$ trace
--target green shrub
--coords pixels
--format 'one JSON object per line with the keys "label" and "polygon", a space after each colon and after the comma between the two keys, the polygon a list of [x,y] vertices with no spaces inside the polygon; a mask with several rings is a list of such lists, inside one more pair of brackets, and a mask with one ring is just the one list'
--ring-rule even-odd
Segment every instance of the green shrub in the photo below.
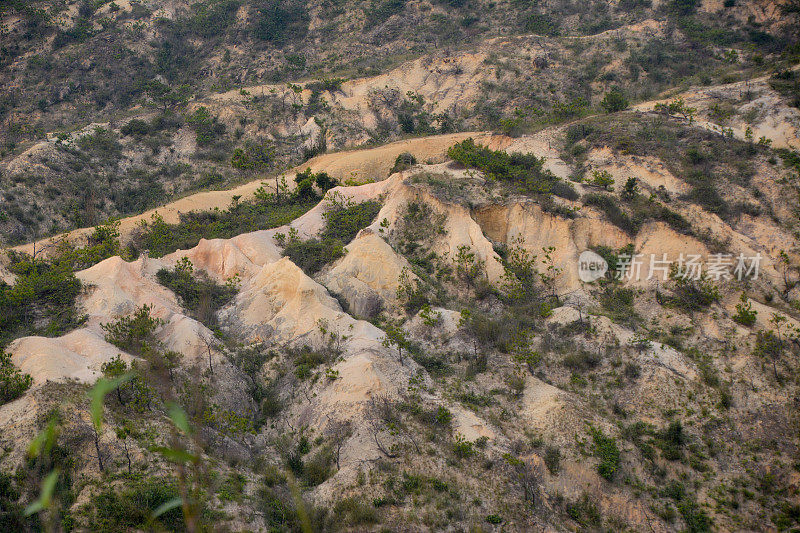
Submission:
{"label": "green shrub", "polygon": [[598,528],[602,522],[602,518],[596,505],[585,492],[581,498],[573,502],[567,504],[566,509],[568,516],[577,523],[585,527]]}
{"label": "green shrub", "polygon": [[756,310],[752,309],[752,305],[744,292],[743,292],[740,298],[740,302],[736,306],[737,313],[732,317],[735,322],[747,327],[751,327],[755,324],[757,315],[758,314]]}
{"label": "green shrub", "polygon": [[694,174],[691,179],[692,188],[686,198],[696,203],[712,213],[716,214],[724,219],[730,214],[731,210],[726,201],[722,198],[712,180],[709,176],[698,174]]}
{"label": "green shrub", "polygon": [[607,436],[599,429],[590,426],[590,432],[592,436],[594,445],[594,455],[600,459],[597,469],[599,475],[609,481],[613,480],[616,473],[619,468],[621,456],[619,448],[617,447],[616,440],[612,437]]}
{"label": "green shrub", "polygon": [[456,457],[463,459],[471,456],[475,454],[474,443],[465,439],[462,435],[458,434],[454,437],[453,447],[453,451]]}
{"label": "green shrub", "polygon": [[503,151],[497,151],[475,144],[474,139],[470,138],[453,146],[448,149],[448,156],[455,161],[467,167],[477,169],[483,172],[488,179],[509,183],[528,193],[537,194],[546,194],[554,192],[553,185],[561,180],[544,167],[544,159],[531,154],[508,154]]}
{"label": "green shrub", "polygon": [[155,331],[164,324],[164,320],[151,316],[152,306],[145,304],[135,310],[133,314],[129,316],[120,317],[117,321],[101,324],[101,328],[106,332],[105,338],[110,343],[125,351],[137,355],[141,355],[146,353],[157,345],[155,337]]}
{"label": "green shrub", "polygon": [[686,439],[681,422],[676,420],[672,422],[658,434],[656,441],[657,446],[661,448],[664,458],[670,461],[675,461],[683,458],[683,449]]}
{"label": "green shrub", "polygon": [[330,449],[326,448],[322,448],[304,462],[302,479],[306,486],[311,487],[317,486],[327,480],[333,474],[334,456]]}
{"label": "green shrub", "polygon": [[11,360],[11,356],[0,349],[0,405],[14,400],[20,397],[29,389],[32,384],[32,377],[27,374],[22,374],[13,364]]}
{"label": "green shrub", "polygon": [[382,24],[388,20],[391,16],[401,13],[405,6],[405,0],[373,0],[366,14],[365,28],[368,29]]}
{"label": "green shrub", "polygon": [[641,228],[641,224],[633,219],[621,209],[618,202],[610,195],[593,193],[584,196],[583,201],[586,205],[597,207],[604,213],[611,223],[615,225],[630,235],[635,236]]}
{"label": "green shrub", "polygon": [[191,10],[187,19],[181,20],[192,34],[206,39],[210,39],[222,35],[225,31],[236,19],[236,13],[240,6],[239,0],[217,0],[209,3],[197,3],[191,4]]}
{"label": "green shrub", "polygon": [[218,284],[202,271],[195,273],[191,262],[187,257],[183,257],[176,264],[173,270],[163,268],[158,271],[156,276],[159,283],[173,291],[179,298],[183,307],[188,310],[193,312],[200,321],[208,325],[214,322],[214,316],[219,309],[233,299],[238,291],[234,278],[224,285]]}
{"label": "green shrub", "polygon": [[212,116],[208,108],[201,106],[191,115],[187,119],[187,123],[195,130],[197,144],[202,147],[208,146],[214,143],[225,131],[225,125],[219,122],[216,117]]}
{"label": "green shrub", "polygon": [[151,130],[150,124],[143,120],[139,119],[132,119],[123,126],[120,131],[123,135],[130,136],[128,135],[141,136],[148,135]]}
{"label": "green shrub", "polygon": [[694,276],[687,272],[680,269],[674,264],[670,276],[674,283],[673,291],[674,296],[664,299],[663,302],[687,312],[699,311],[705,309],[715,302],[719,301],[720,295],[719,290],[715,283],[703,272],[698,279],[694,279]]}
{"label": "green shrub", "polygon": [[189,249],[197,245],[201,239],[230,238],[243,233],[273,228],[289,223],[316,205],[317,199],[281,195],[277,197],[261,189],[259,194],[252,200],[234,203],[226,210],[215,209],[211,211],[182,213],[178,224],[167,224],[160,215],[154,214],[150,222],[143,221],[133,238],[132,246],[138,250],[148,250],[151,257],[160,257],[179,249]]}
{"label": "green shrub", "polygon": [[9,285],[0,280],[0,348],[16,337],[35,334],[49,336],[61,335],[80,324],[83,320],[76,306],[76,300],[83,286],[73,273],[74,256],[70,255],[61,255],[51,258],[39,258],[35,260],[26,255],[11,252],[9,270],[17,276],[14,285]]}
{"label": "green shrub", "polygon": [[635,289],[629,288],[616,287],[612,285],[608,285],[598,294],[598,298],[603,308],[611,319],[616,322],[621,324],[634,325],[639,319],[634,307],[635,297],[636,293]]}
{"label": "green shrub", "polygon": [[77,145],[88,153],[104,161],[114,162],[121,156],[122,148],[115,133],[112,131],[97,126],[92,133],[84,135],[78,138]]}
{"label": "green shrub", "polygon": [[289,350],[288,355],[293,361],[295,368],[296,366],[295,374],[299,379],[304,380],[311,377],[311,371],[320,365],[328,362],[328,356],[322,352],[313,350],[310,346],[305,345],[298,349]]}
{"label": "green shrub", "polygon": [[552,475],[556,475],[559,473],[561,465],[561,452],[559,448],[555,446],[548,446],[545,448],[544,461],[546,466],[548,470]]}
{"label": "green shrub", "polygon": [[0,472],[0,531],[38,531],[42,529],[41,524],[38,523],[37,515],[26,517],[24,511],[24,507],[18,503],[21,494],[14,479],[11,475],[4,472]]}
{"label": "green shrub", "polygon": [[678,510],[685,523],[687,533],[706,533],[712,531],[713,522],[707,514],[693,499],[686,498],[678,504]]}
{"label": "green shrub", "polygon": [[533,13],[526,18],[524,22],[526,32],[547,36],[558,36],[560,33],[560,27],[557,21],[553,20],[551,16],[545,13]]}
{"label": "green shrub", "polygon": [[252,23],[252,35],[257,39],[266,41],[277,47],[283,47],[292,39],[298,41],[302,40],[308,31],[308,25],[310,18],[304,3],[297,0],[260,0],[257,4],[257,14]]}
{"label": "green shrub", "polygon": [[380,209],[380,203],[376,201],[368,201],[357,204],[338,195],[330,198],[323,217],[325,221],[325,227],[319,237],[303,241],[296,238],[290,239],[284,249],[283,254],[288,257],[308,275],[312,275],[345,254],[344,246],[353,239],[360,229],[370,224]]}
{"label": "green shrub", "polygon": [[186,527],[181,507],[174,508],[164,513],[156,519],[152,519],[153,513],[161,506],[179,497],[178,489],[174,481],[168,478],[151,478],[140,481],[132,482],[126,487],[120,491],[110,488],[106,489],[93,499],[95,513],[93,529],[100,531],[118,531],[122,528],[147,529],[152,527],[151,519],[160,527],[172,531],[184,531]]}
{"label": "green shrub", "polygon": [[355,526],[369,526],[378,523],[378,516],[377,511],[374,506],[356,497],[347,497],[338,501],[333,508],[333,521],[343,528],[351,528]]}
{"label": "green shrub", "polygon": [[389,171],[389,175],[406,170],[410,168],[417,163],[417,161],[414,155],[407,152],[405,152],[398,155],[391,170]]}
{"label": "green shrub", "polygon": [[236,148],[231,158],[231,166],[240,171],[257,171],[262,172],[269,168],[275,157],[274,147],[268,143],[256,143],[248,140],[242,148]]}
{"label": "green shrub", "polygon": [[613,90],[605,94],[600,106],[608,113],[611,113],[621,111],[627,108],[629,104],[627,100],[619,90]]}
{"label": "green shrub", "polygon": [[344,256],[345,252],[343,244],[339,241],[330,240],[326,241],[322,241],[317,239],[312,239],[305,241],[295,240],[288,243],[284,249],[283,254],[291,259],[291,261],[309,275],[313,275],[327,265]]}
{"label": "green shrub", "polygon": [[575,371],[587,371],[596,368],[601,362],[600,355],[593,351],[583,350],[578,350],[569,353],[563,358],[562,363],[568,369]]}

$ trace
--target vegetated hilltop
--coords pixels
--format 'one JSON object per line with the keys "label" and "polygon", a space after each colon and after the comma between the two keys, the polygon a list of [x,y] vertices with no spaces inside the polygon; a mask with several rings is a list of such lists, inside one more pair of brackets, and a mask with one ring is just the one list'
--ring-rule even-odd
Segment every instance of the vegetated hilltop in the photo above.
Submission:
{"label": "vegetated hilltop", "polygon": [[797,12],[792,3],[780,4],[670,2],[659,6],[638,2],[531,5],[521,2],[483,4],[479,2],[386,2],[309,4],[285,2],[97,3],[7,2],[2,6],[0,122],[2,149],[0,196],[5,206],[0,222],[5,244],[16,244],[145,210],[196,190],[227,188],[256,174],[278,172],[320,152],[414,135],[490,129],[516,134],[546,125],[568,121],[603,109],[606,93],[623,97],[605,104],[650,100],[671,87],[732,82],[766,75],[788,105],[796,105],[797,73],[789,68],[797,53]]}
{"label": "vegetated hilltop", "polygon": [[[0,227],[7,249],[0,267],[0,530],[511,531],[670,531],[793,530],[800,527],[800,394],[800,173],[796,2],[530,3],[339,1],[316,4],[276,2],[6,2],[2,13],[3,139]],[[610,269],[592,282],[581,276],[578,258],[589,250]]]}

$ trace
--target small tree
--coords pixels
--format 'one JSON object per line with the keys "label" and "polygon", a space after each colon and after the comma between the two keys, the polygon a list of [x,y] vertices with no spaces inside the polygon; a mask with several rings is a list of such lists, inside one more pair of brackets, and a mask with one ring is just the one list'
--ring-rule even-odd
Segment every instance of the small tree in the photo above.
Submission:
{"label": "small tree", "polygon": [[351,421],[333,420],[329,422],[329,423],[325,431],[333,446],[334,455],[337,469],[340,469],[340,460],[341,448],[347,440],[353,433]]}
{"label": "small tree", "polygon": [[770,322],[775,328],[774,330],[760,331],[757,334],[756,344],[754,352],[755,354],[764,358],[771,362],[776,380],[780,380],[777,370],[777,362],[782,357],[784,350],[784,341],[782,333],[783,324],[787,321],[786,317],[777,313],[773,313]]}
{"label": "small tree", "polygon": [[624,96],[618,89],[614,89],[606,94],[604,98],[601,102],[601,105],[607,113],[611,113],[621,111],[625,109],[629,106],[628,100]]}
{"label": "small tree", "polygon": [[132,462],[130,454],[130,449],[128,443],[128,437],[130,437],[132,432],[131,427],[129,421],[125,420],[121,426],[116,428],[116,436],[118,440],[122,443],[125,454],[127,460],[128,472],[130,475],[132,472]]}
{"label": "small tree", "polygon": [[106,332],[106,340],[116,346],[135,355],[144,355],[156,346],[155,331],[164,324],[164,320],[151,316],[152,306],[145,304],[135,310],[132,315],[119,318],[116,322],[101,324],[101,328]]}
{"label": "small tree", "polygon": [[560,306],[560,298],[557,291],[557,283],[562,273],[562,268],[555,266],[554,258],[553,255],[556,249],[552,246],[542,248],[544,257],[542,261],[543,265],[545,268],[544,272],[539,272],[540,279],[545,287],[549,290],[550,294],[557,306]]}
{"label": "small tree", "polygon": [[784,293],[788,294],[797,283],[791,279],[791,273],[793,269],[789,256],[785,250],[779,250],[779,259],[784,285]]}
{"label": "small tree", "polygon": [[592,436],[594,445],[594,453],[600,460],[597,469],[599,475],[609,481],[613,480],[614,476],[620,465],[620,452],[615,439],[604,434],[602,430],[590,426],[589,430]]}
{"label": "small tree", "polygon": [[409,341],[405,332],[399,324],[389,323],[385,329],[385,335],[382,341],[382,345],[387,348],[396,347],[401,365],[404,365],[403,350],[408,348],[409,344]]}
{"label": "small tree", "polygon": [[638,179],[635,177],[629,177],[626,181],[621,194],[622,198],[629,201],[634,199],[637,196],[639,188],[638,185]]}
{"label": "small tree", "polygon": [[173,87],[156,80],[146,83],[145,92],[152,102],[154,106],[159,108],[165,113],[169,110],[186,104],[191,96],[191,91],[190,86],[185,84],[177,87]]}
{"label": "small tree", "polygon": [[32,378],[29,374],[24,374],[14,366],[11,360],[11,356],[0,349],[0,405],[14,400],[18,398],[28,390],[32,384]]}
{"label": "small tree", "polygon": [[757,311],[752,309],[752,305],[744,292],[741,293],[740,302],[736,306],[737,313],[732,317],[734,321],[746,327],[751,327],[755,324],[757,313]]}
{"label": "small tree", "polygon": [[[120,355],[118,355],[113,359],[106,362],[101,365],[101,370],[105,377],[112,380],[121,377],[127,372],[128,368],[127,363],[121,359]],[[121,405],[125,405],[122,394],[122,384],[120,384],[115,390],[117,398],[120,404]]]}
{"label": "small tree", "polygon": [[606,190],[612,190],[615,181],[610,173],[606,170],[594,170],[592,173],[592,180],[588,182],[588,184],[594,186],[602,188]]}

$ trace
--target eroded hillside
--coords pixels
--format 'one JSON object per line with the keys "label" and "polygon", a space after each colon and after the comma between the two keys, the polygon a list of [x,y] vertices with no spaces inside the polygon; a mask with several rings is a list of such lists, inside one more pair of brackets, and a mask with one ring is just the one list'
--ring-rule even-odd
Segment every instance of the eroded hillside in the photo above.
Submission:
{"label": "eroded hillside", "polygon": [[0,531],[794,531],[800,528],[800,247],[800,57],[797,1],[531,2],[344,0],[79,1],[9,1],[0,5],[0,241],[0,396]]}
{"label": "eroded hillside", "polygon": [[[660,531],[792,527],[797,490],[796,366],[798,329],[796,251],[797,169],[768,146],[715,133],[679,117],[632,113],[601,117],[515,139],[448,137],[322,157],[310,163],[315,176],[328,172],[340,178],[364,168],[384,169],[405,150],[430,163],[411,163],[382,181],[329,189],[320,203],[286,225],[174,250],[178,237],[130,262],[113,256],[75,274],[84,290],[77,296],[78,328],[56,338],[24,337],[8,345],[14,365],[35,378],[31,390],[0,409],[6,469],[21,467],[28,443],[56,407],[62,445],[73,455],[53,510],[81,527],[103,528],[129,492],[154,490],[150,482],[170,475],[158,446],[184,448],[198,453],[198,465],[215,473],[177,482],[204,487],[200,517],[213,512],[230,529],[300,528],[299,507],[317,528],[376,529],[400,523],[412,530],[504,527],[510,530],[600,528]],[[707,271],[716,254],[761,258],[757,277],[728,275],[684,279],[676,270],[617,280],[615,268],[631,252],[658,258],[698,255]],[[109,396],[97,442],[105,465],[99,468],[84,390],[98,377],[130,363],[139,370],[135,380]],[[580,280],[579,255],[591,249],[610,265],[609,273],[590,283]],[[181,404],[195,430],[191,437],[170,436],[170,402]],[[131,233],[132,224],[122,222],[123,243],[155,242],[156,223]],[[277,208],[297,201],[303,186],[264,198]],[[17,257],[4,274],[18,283],[32,275]],[[176,208],[164,210],[164,224],[180,224]],[[253,191],[239,190],[236,205],[247,206]],[[304,504],[290,495],[299,484]],[[121,481],[104,486],[112,471]],[[35,484],[17,487],[35,495]]]}

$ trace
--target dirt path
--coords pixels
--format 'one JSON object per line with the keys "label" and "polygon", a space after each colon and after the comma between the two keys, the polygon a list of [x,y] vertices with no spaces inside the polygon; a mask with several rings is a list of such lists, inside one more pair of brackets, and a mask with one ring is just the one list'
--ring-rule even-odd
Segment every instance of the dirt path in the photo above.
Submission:
{"label": "dirt path", "polygon": [[[396,157],[402,152],[411,152],[420,162],[444,160],[448,147],[469,137],[497,149],[505,148],[511,142],[510,138],[485,132],[463,132],[459,133],[402,140],[373,148],[330,153],[318,156],[286,172],[289,185],[293,187],[294,183],[291,177],[295,172],[309,167],[315,172],[325,171],[344,182],[350,180],[356,181],[381,180],[387,177]],[[121,219],[120,228],[121,238],[124,242],[142,221],[149,220],[157,211],[168,224],[178,222],[180,213],[210,210],[216,208],[224,209],[229,206],[234,196],[250,197],[269,177],[263,176],[232,189],[196,193],[137,215]],[[62,234],[12,248],[30,254],[45,247],[51,242],[65,237],[76,239],[88,235],[94,228],[81,228]]]}

